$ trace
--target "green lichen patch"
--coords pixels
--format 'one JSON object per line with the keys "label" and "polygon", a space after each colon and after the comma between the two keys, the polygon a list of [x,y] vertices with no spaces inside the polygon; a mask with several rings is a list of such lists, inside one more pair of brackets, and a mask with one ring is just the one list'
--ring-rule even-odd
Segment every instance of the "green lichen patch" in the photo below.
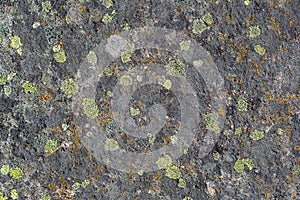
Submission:
{"label": "green lichen patch", "polygon": [[202,18],[203,21],[209,25],[212,25],[214,21],[213,20],[212,15],[210,13],[206,13],[208,14],[205,14]]}
{"label": "green lichen patch", "polygon": [[57,52],[56,53],[60,51],[61,49],[61,45],[57,44],[52,47],[53,52]]}
{"label": "green lichen patch", "polygon": [[5,85],[6,84],[8,80],[7,81],[7,76],[5,75],[0,75],[0,85]]}
{"label": "green lichen patch", "polygon": [[102,0],[102,5],[104,5],[107,9],[113,6],[113,1],[111,0]]}
{"label": "green lichen patch", "polygon": [[185,75],[185,65],[182,61],[175,59],[177,60],[171,60],[166,66],[166,70],[168,74],[173,76],[178,77],[184,75]]}
{"label": "green lichen patch", "polygon": [[49,13],[51,10],[51,2],[49,1],[44,1],[46,2],[42,2],[42,12]]}
{"label": "green lichen patch", "polygon": [[284,134],[284,130],[282,128],[278,128],[277,130],[277,134],[282,135]]}
{"label": "green lichen patch", "polygon": [[219,126],[219,121],[218,119],[219,117],[217,113],[209,113],[205,115],[204,114],[204,118],[206,122],[206,129],[207,129],[216,133],[220,133],[221,131],[220,127]]}
{"label": "green lichen patch", "polygon": [[251,1],[249,0],[245,0],[244,3],[246,6],[250,5]]}
{"label": "green lichen patch", "polygon": [[99,112],[98,107],[96,103],[93,99],[88,98],[84,98],[83,103],[83,110],[86,116],[92,119],[96,118],[97,117]]}
{"label": "green lichen patch", "polygon": [[260,46],[262,45],[255,45],[254,48],[255,52],[259,54],[261,56],[265,55],[266,50],[264,50],[266,49]]}
{"label": "green lichen patch", "polygon": [[124,74],[126,75],[124,75],[120,77],[120,81],[121,85],[126,86],[130,86],[132,83],[132,79],[130,75]]}
{"label": "green lichen patch", "polygon": [[22,87],[26,93],[34,93],[36,91],[36,87],[31,83],[29,81],[25,81],[22,85]]}
{"label": "green lichen patch", "polygon": [[21,177],[22,179],[23,173],[21,169],[17,167],[18,168],[10,168],[9,173],[11,177],[15,179],[20,179]]}
{"label": "green lichen patch", "polygon": [[82,187],[85,188],[89,185],[90,185],[90,180],[86,180],[88,179],[84,180],[81,184]]}
{"label": "green lichen patch", "polygon": [[19,49],[22,45],[21,40],[19,36],[16,35],[12,37],[11,36],[10,41],[11,41],[10,46],[15,49]]}
{"label": "green lichen patch", "polygon": [[124,63],[130,62],[131,60],[132,55],[135,50],[135,48],[134,44],[128,44],[128,45],[121,53],[121,61]]}
{"label": "green lichen patch", "polygon": [[131,116],[136,116],[140,114],[140,112],[139,108],[130,107],[130,112]]}
{"label": "green lichen patch", "polygon": [[87,62],[92,65],[96,65],[97,61],[97,56],[95,52],[94,51],[90,51],[88,55],[87,56]]}
{"label": "green lichen patch", "polygon": [[117,141],[113,139],[108,139],[105,141],[104,150],[107,151],[114,151],[118,149],[119,149],[119,145]]}
{"label": "green lichen patch", "polygon": [[242,95],[240,95],[237,100],[237,108],[239,112],[246,111],[247,111],[248,106],[247,99]]}
{"label": "green lichen patch", "polygon": [[236,135],[240,136],[242,133],[242,127],[239,127],[235,129],[235,135]]}
{"label": "green lichen patch", "polygon": [[181,173],[178,167],[173,165],[173,166],[168,167],[166,170],[166,176],[172,179],[179,179],[181,175]]}
{"label": "green lichen patch", "polygon": [[186,188],[186,181],[184,179],[180,178],[179,177],[178,183],[178,187],[185,188]]}
{"label": "green lichen patch", "polygon": [[207,26],[205,22],[201,19],[197,19],[193,21],[192,32],[195,34],[200,34],[206,30],[209,30],[210,28],[211,27]]}
{"label": "green lichen patch", "polygon": [[43,194],[42,193],[41,199],[44,200],[51,200],[51,197],[49,195]]}
{"label": "green lichen patch", "polygon": [[262,131],[256,130],[252,132],[250,136],[253,140],[259,140],[263,138],[264,136],[264,132]]}
{"label": "green lichen patch", "polygon": [[7,175],[9,173],[10,169],[9,165],[2,165],[1,170],[0,168],[0,173],[4,175]]}
{"label": "green lichen patch", "polygon": [[180,44],[180,48],[182,51],[186,51],[190,49],[191,41],[192,40],[185,40],[187,41],[182,41]]}
{"label": "green lichen patch", "polygon": [[66,55],[64,50],[60,50],[59,52],[54,52],[53,55],[54,60],[59,63],[64,63],[66,60]]}
{"label": "green lichen patch", "polygon": [[67,79],[62,82],[61,86],[61,90],[67,95],[73,95],[77,93],[78,91],[78,86],[75,81],[71,78],[69,79]]}
{"label": "green lichen patch", "polygon": [[57,149],[57,140],[53,140],[49,139],[50,140],[47,140],[45,145],[44,148],[44,152],[46,153],[50,153],[50,154],[54,153]]}
{"label": "green lichen patch", "polygon": [[0,193],[0,200],[8,200],[8,197],[6,196],[1,192]]}
{"label": "green lichen patch", "polygon": [[252,170],[254,166],[254,163],[252,159],[248,158],[247,158],[245,159],[244,160],[244,164],[250,169],[248,170]]}
{"label": "green lichen patch", "polygon": [[164,157],[159,158],[156,162],[157,165],[159,169],[166,169],[171,166],[172,166],[172,159],[169,155],[165,155]]}
{"label": "green lichen patch", "polygon": [[171,80],[168,79],[164,81],[163,85],[166,89],[170,90],[172,86],[172,84]]}
{"label": "green lichen patch", "polygon": [[105,25],[106,24],[110,23],[112,21],[113,17],[107,13],[103,16],[102,21]]}
{"label": "green lichen patch", "polygon": [[240,159],[236,160],[234,167],[234,170],[239,173],[242,173],[244,170],[244,159]]}
{"label": "green lichen patch", "polygon": [[250,38],[254,38],[258,37],[261,33],[261,31],[259,27],[260,26],[251,26],[250,28],[249,26],[250,32]]}
{"label": "green lichen patch", "polygon": [[216,161],[220,159],[220,154],[218,152],[214,152],[216,153],[213,153],[213,157],[215,161],[216,159]]}
{"label": "green lichen patch", "polygon": [[13,199],[18,199],[18,193],[16,189],[12,189],[11,192],[10,197]]}

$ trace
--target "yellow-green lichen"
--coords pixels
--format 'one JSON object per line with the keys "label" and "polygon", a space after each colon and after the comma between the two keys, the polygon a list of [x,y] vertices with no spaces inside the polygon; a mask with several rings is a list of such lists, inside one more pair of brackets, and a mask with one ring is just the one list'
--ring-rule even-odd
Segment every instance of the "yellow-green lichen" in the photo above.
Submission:
{"label": "yellow-green lichen", "polygon": [[102,3],[107,9],[113,6],[113,1],[111,0],[102,0]]}
{"label": "yellow-green lichen", "polygon": [[74,190],[78,190],[81,186],[82,185],[78,182],[75,182],[72,186],[72,187]]}
{"label": "yellow-green lichen", "polygon": [[46,13],[49,13],[51,10],[51,2],[49,1],[44,1],[46,2],[42,2],[42,11]]}
{"label": "yellow-green lichen", "polygon": [[252,132],[250,136],[253,140],[259,140],[263,138],[264,136],[264,132],[262,131],[256,130]]}
{"label": "yellow-green lichen", "polygon": [[207,129],[216,133],[220,133],[221,131],[220,127],[219,126],[219,121],[218,119],[219,117],[217,113],[209,113],[205,115],[204,114],[204,118],[206,122],[206,129]]}
{"label": "yellow-green lichen", "polygon": [[7,85],[5,85],[4,88],[4,92],[5,96],[9,97],[11,93],[11,87]]}
{"label": "yellow-green lichen", "polygon": [[54,45],[52,49],[54,53],[55,52],[56,53],[60,51],[61,49],[61,45],[57,44],[55,45]]}
{"label": "yellow-green lichen", "polygon": [[172,86],[172,82],[168,79],[166,80],[165,81],[163,85],[166,89],[170,90]]}
{"label": "yellow-green lichen", "polygon": [[188,154],[188,148],[187,148],[183,150],[183,153],[184,155]]}
{"label": "yellow-green lichen", "polygon": [[119,145],[117,141],[113,139],[108,139],[105,141],[104,150],[107,151],[114,151],[118,149],[119,149]]}
{"label": "yellow-green lichen", "polygon": [[218,152],[214,152],[216,153],[213,153],[213,157],[215,161],[216,159],[216,161],[220,159],[220,154]]}
{"label": "yellow-green lichen", "polygon": [[197,19],[193,21],[192,32],[195,34],[201,34],[203,31],[208,30],[211,28],[205,24],[205,22],[201,19]]}
{"label": "yellow-green lichen", "polygon": [[18,168],[10,168],[9,173],[12,178],[17,179],[22,178],[23,174],[22,170],[21,169],[17,167]]}
{"label": "yellow-green lichen", "polygon": [[180,44],[180,48],[182,51],[186,51],[190,49],[191,41],[192,40],[185,40],[187,41],[182,41]]}
{"label": "yellow-green lichen", "polygon": [[140,114],[140,112],[139,108],[134,109],[136,108],[132,107],[130,107],[130,112],[131,116],[136,116]]}
{"label": "yellow-green lichen", "polygon": [[18,199],[18,193],[16,189],[15,189],[11,190],[10,198],[11,197],[13,199]]}
{"label": "yellow-green lichen", "polygon": [[50,140],[47,140],[45,145],[44,148],[44,152],[47,153],[54,153],[57,149],[57,140],[53,140],[49,139]]}
{"label": "yellow-green lichen", "polygon": [[205,14],[202,18],[203,21],[209,25],[212,25],[214,21],[213,20],[212,15],[210,13],[206,13],[208,14]]}
{"label": "yellow-green lichen", "polygon": [[0,85],[5,85],[6,84],[8,80],[7,81],[7,76],[5,75],[0,75]]}
{"label": "yellow-green lichen", "polygon": [[124,75],[120,77],[120,81],[121,85],[126,86],[128,86],[132,84],[132,79],[130,75],[125,75],[127,74]]}
{"label": "yellow-green lichen", "polygon": [[112,16],[111,16],[107,13],[103,16],[102,21],[105,25],[106,24],[110,23],[112,20],[113,19]]}
{"label": "yellow-green lichen", "polygon": [[254,38],[258,37],[261,33],[261,31],[259,27],[260,26],[251,26],[250,28],[249,26],[250,32],[250,38]]}
{"label": "yellow-green lichen", "polygon": [[250,5],[251,1],[249,0],[245,0],[244,3],[246,6]]}
{"label": "yellow-green lichen", "polygon": [[184,197],[184,199],[182,200],[192,200],[192,198],[190,197]]}
{"label": "yellow-green lichen", "polygon": [[39,27],[41,25],[40,22],[34,22],[32,26],[33,29],[35,29]]}
{"label": "yellow-green lichen", "polygon": [[166,176],[172,179],[179,179],[181,175],[181,173],[178,167],[173,165],[173,166],[168,167],[166,170]]}
{"label": "yellow-green lichen", "polygon": [[255,45],[254,48],[255,52],[259,54],[261,56],[265,55],[266,50],[265,49],[264,47],[261,47],[261,45]]}
{"label": "yellow-green lichen", "polygon": [[139,75],[138,74],[136,78],[138,82],[142,82],[143,78],[143,76]]}
{"label": "yellow-green lichen", "polygon": [[254,166],[254,163],[252,159],[248,158],[247,158],[245,159],[244,160],[244,164],[250,169],[248,170],[252,170]]}
{"label": "yellow-green lichen", "polygon": [[7,175],[9,173],[10,169],[9,165],[2,165],[1,170],[0,168],[0,173],[4,175]]}
{"label": "yellow-green lichen", "polygon": [[132,55],[135,50],[135,48],[134,44],[130,44],[124,49],[125,50],[121,52],[121,59],[123,63],[126,63],[131,61],[131,59]]}
{"label": "yellow-green lichen", "polygon": [[49,195],[43,194],[42,193],[41,199],[44,200],[51,200],[51,197]]}
{"label": "yellow-green lichen", "polygon": [[56,62],[60,63],[64,63],[66,60],[66,55],[64,50],[60,50],[59,52],[54,52],[53,54],[53,58],[54,58]]}
{"label": "yellow-green lichen", "polygon": [[8,197],[6,196],[1,192],[0,193],[0,200],[8,200]]}
{"label": "yellow-green lichen", "polygon": [[123,25],[123,29],[126,30],[126,31],[130,29],[130,27],[128,23],[126,23]]}
{"label": "yellow-green lichen", "polygon": [[61,86],[61,90],[67,95],[73,95],[77,93],[78,91],[78,86],[75,81],[71,78],[69,79],[67,79],[62,82]]}
{"label": "yellow-green lichen", "polygon": [[15,49],[19,49],[22,45],[21,40],[19,36],[16,35],[12,37],[11,36],[10,41],[11,41],[10,46]]}
{"label": "yellow-green lichen", "polygon": [[278,128],[277,130],[277,134],[282,135],[284,134],[284,130],[282,128]]}
{"label": "yellow-green lichen", "polygon": [[236,135],[240,136],[242,133],[242,127],[239,127],[235,129],[235,135]]}
{"label": "yellow-green lichen", "polygon": [[176,135],[172,135],[170,138],[172,144],[176,144],[178,140],[178,137]]}
{"label": "yellow-green lichen", "polygon": [[97,56],[95,52],[94,51],[90,51],[88,55],[87,56],[87,62],[92,65],[96,65],[97,61]]}
{"label": "yellow-green lichen", "polygon": [[98,107],[96,103],[93,99],[88,98],[84,98],[83,103],[83,110],[86,116],[92,119],[96,118],[98,115],[98,111],[99,113]]}
{"label": "yellow-green lichen", "polygon": [[86,180],[88,179],[84,180],[81,184],[82,187],[85,188],[90,184],[90,180]]}
{"label": "yellow-green lichen", "polygon": [[236,160],[234,167],[235,171],[239,173],[242,173],[244,170],[244,159],[240,159]]}
{"label": "yellow-green lichen", "polygon": [[242,112],[243,111],[247,111],[247,109],[248,105],[247,100],[244,96],[240,95],[237,100],[237,107],[238,111]]}
{"label": "yellow-green lichen", "polygon": [[180,178],[179,177],[178,183],[178,187],[185,188],[186,188],[186,181],[184,179]]}
{"label": "yellow-green lichen", "polygon": [[185,73],[185,65],[182,61],[178,60],[171,60],[166,66],[166,70],[168,74],[174,76],[178,77],[184,75]]}
{"label": "yellow-green lichen", "polygon": [[169,155],[165,155],[164,157],[159,158],[156,162],[157,165],[159,169],[167,169],[167,168],[172,166],[172,159]]}
{"label": "yellow-green lichen", "polygon": [[29,81],[25,81],[22,85],[23,88],[26,93],[34,93],[36,91],[36,87],[31,83]]}

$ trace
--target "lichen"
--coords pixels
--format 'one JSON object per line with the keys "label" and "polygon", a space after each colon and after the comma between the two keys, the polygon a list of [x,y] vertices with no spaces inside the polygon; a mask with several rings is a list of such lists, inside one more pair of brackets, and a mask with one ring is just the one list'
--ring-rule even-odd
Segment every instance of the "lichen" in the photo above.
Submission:
{"label": "lichen", "polygon": [[19,49],[22,45],[21,40],[19,36],[16,35],[12,37],[11,36],[10,41],[11,41],[10,46],[15,49]]}
{"label": "lichen", "polygon": [[140,114],[140,112],[139,108],[130,107],[130,112],[131,116],[136,116]]}
{"label": "lichen", "polygon": [[99,113],[98,107],[96,103],[93,99],[88,98],[84,98],[83,103],[83,110],[86,116],[92,119],[96,118],[98,115],[98,111]]}
{"label": "lichen", "polygon": [[249,0],[245,0],[244,3],[246,6],[250,5],[251,1]]}
{"label": "lichen", "polygon": [[51,197],[49,195],[43,194],[42,193],[41,199],[44,200],[51,200]]}
{"label": "lichen", "polygon": [[210,13],[206,13],[208,14],[205,14],[202,18],[203,21],[209,25],[212,25],[214,21],[213,20],[212,15]]}
{"label": "lichen", "polygon": [[1,192],[0,193],[0,200],[8,200],[8,197],[6,196]]}
{"label": "lichen", "polygon": [[240,95],[237,100],[237,108],[239,112],[246,111],[247,111],[248,106],[247,99],[242,95]]}
{"label": "lichen", "polygon": [[102,3],[107,9],[113,6],[113,1],[111,0],[102,0]]}
{"label": "lichen", "polygon": [[166,80],[165,81],[163,85],[166,89],[170,90],[172,86],[172,82],[168,79]]}
{"label": "lichen", "polygon": [[181,76],[185,74],[185,65],[182,61],[175,59],[177,60],[171,60],[166,66],[166,70],[168,74],[173,76],[177,77]]}
{"label": "lichen", "polygon": [[114,151],[118,149],[119,149],[119,145],[117,141],[113,139],[108,139],[105,141],[104,150],[107,151]]}
{"label": "lichen", "polygon": [[105,25],[106,24],[110,23],[112,20],[113,19],[112,16],[111,16],[107,13],[103,16],[102,21]]}
{"label": "lichen", "polygon": [[217,113],[209,113],[205,115],[204,114],[204,118],[206,122],[206,129],[207,129],[216,133],[220,133],[221,131],[220,127],[219,126],[219,122],[218,117],[219,117]]}
{"label": "lichen", "polygon": [[254,163],[252,159],[248,158],[247,158],[245,159],[244,160],[244,164],[250,169],[248,170],[252,170],[254,166]]}
{"label": "lichen", "polygon": [[9,165],[2,165],[1,170],[0,168],[0,173],[4,175],[7,175],[9,173],[10,169]]}
{"label": "lichen", "polygon": [[46,2],[42,2],[42,12],[49,13],[51,10],[51,2],[49,1],[44,1]]}
{"label": "lichen", "polygon": [[97,56],[95,52],[94,51],[90,51],[88,55],[87,56],[87,62],[92,65],[96,65],[97,61]]}
{"label": "lichen", "polygon": [[47,153],[51,153],[51,154],[55,152],[57,149],[57,140],[53,140],[49,139],[50,140],[47,140],[45,145],[44,148],[44,152]]}
{"label": "lichen", "polygon": [[128,45],[121,53],[121,61],[124,63],[130,62],[131,60],[132,55],[135,50],[135,48],[134,44],[128,44]]}
{"label": "lichen", "polygon": [[200,34],[206,30],[209,30],[210,28],[210,27],[206,25],[204,21],[201,19],[197,19],[193,21],[192,32],[195,34]]}
{"label": "lichen", "polygon": [[86,180],[88,179],[84,180],[81,184],[82,187],[85,188],[90,184],[90,180]]}
{"label": "lichen", "polygon": [[23,174],[22,170],[21,169],[17,167],[18,168],[10,168],[9,173],[12,178],[17,179],[22,178]]}
{"label": "lichen", "polygon": [[172,179],[179,179],[181,175],[181,173],[178,167],[173,165],[174,166],[167,167],[166,172],[166,176]]}
{"label": "lichen", "polygon": [[255,45],[254,48],[255,52],[259,54],[261,56],[265,55],[266,50],[264,50],[266,49],[260,46],[262,45]]}
{"label": "lichen", "polygon": [[53,58],[54,58],[56,62],[60,63],[64,63],[66,60],[66,55],[64,50],[60,50],[59,52],[54,52],[53,54]]}
{"label": "lichen", "polygon": [[250,32],[250,38],[254,38],[258,37],[261,33],[261,31],[259,27],[260,26],[251,26],[250,28],[249,26]]}
{"label": "lichen", "polygon": [[61,90],[67,95],[73,95],[77,93],[78,91],[78,86],[75,81],[71,78],[69,79],[67,79],[62,82],[61,86]]}
{"label": "lichen", "polygon": [[240,159],[236,160],[234,167],[235,171],[239,173],[242,173],[244,170],[244,159]]}
{"label": "lichen", "polygon": [[213,157],[215,161],[216,159],[216,161],[220,159],[220,154],[218,152],[214,152],[216,153],[213,153]]}
{"label": "lichen", "polygon": [[164,157],[159,158],[156,162],[157,165],[159,169],[167,169],[167,168],[172,166],[172,159],[169,155],[165,155]]}
{"label": "lichen", "polygon": [[185,188],[186,188],[186,181],[184,179],[180,178],[179,177],[178,183],[178,187]]}
{"label": "lichen", "polygon": [[120,77],[120,81],[121,85],[126,86],[128,86],[132,84],[132,79],[130,75],[124,74],[126,75],[124,75]]}
{"label": "lichen", "polygon": [[242,127],[239,127],[235,129],[235,135],[236,135],[240,136],[242,133]]}
{"label": "lichen", "polygon": [[190,49],[191,41],[192,40],[185,40],[187,41],[182,41],[180,44],[180,48],[182,51],[186,51]]}
{"label": "lichen", "polygon": [[5,75],[0,75],[0,85],[5,85],[7,82],[7,76]]}
{"label": "lichen", "polygon": [[29,81],[25,81],[22,85],[23,88],[26,93],[34,93],[36,91],[36,87],[31,83]]}
{"label": "lichen", "polygon": [[250,136],[253,140],[259,140],[263,138],[264,136],[264,132],[262,131],[256,130],[252,132]]}
{"label": "lichen", "polygon": [[10,197],[13,199],[18,199],[18,193],[16,189],[12,189],[11,192]]}

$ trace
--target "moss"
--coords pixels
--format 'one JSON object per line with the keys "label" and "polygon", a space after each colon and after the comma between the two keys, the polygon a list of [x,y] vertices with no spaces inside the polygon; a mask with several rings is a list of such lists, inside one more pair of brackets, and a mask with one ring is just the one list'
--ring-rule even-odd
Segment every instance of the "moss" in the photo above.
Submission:
{"label": "moss", "polygon": [[9,172],[11,177],[15,179],[17,179],[22,178],[23,174],[22,170],[19,168],[10,168]]}
{"label": "moss", "polygon": [[242,133],[242,127],[238,127],[237,129],[236,127],[235,134],[236,135],[240,136]]}
{"label": "moss", "polygon": [[96,65],[97,61],[97,56],[95,52],[94,51],[90,51],[88,55],[87,56],[87,62],[92,65]]}
{"label": "moss", "polygon": [[98,111],[99,113],[98,107],[96,103],[93,99],[88,98],[84,98],[83,105],[83,109],[86,116],[92,119],[96,118],[98,115]]}
{"label": "moss", "polygon": [[254,166],[254,163],[252,159],[248,158],[246,159],[244,159],[244,164],[250,169],[248,170],[252,170]]}
{"label": "moss", "polygon": [[11,47],[15,49],[19,49],[22,45],[21,41],[19,36],[14,36],[10,38],[11,43],[10,44]]}
{"label": "moss", "polygon": [[25,81],[22,85],[23,88],[26,93],[34,93],[36,91],[36,87],[31,83],[29,81]]}
{"label": "moss", "polygon": [[202,19],[197,19],[193,21],[192,32],[195,34],[200,34],[206,30],[208,30],[211,28],[209,27],[208,27]]}
{"label": "moss", "polygon": [[51,2],[49,1],[44,1],[46,2],[42,2],[42,12],[49,13],[51,10]]}
{"label": "moss", "polygon": [[179,60],[171,60],[166,66],[167,73],[170,75],[178,77],[185,74],[185,64]]}
{"label": "moss", "polygon": [[252,132],[250,136],[253,140],[259,140],[263,138],[264,136],[264,132],[262,131],[256,130]]}
{"label": "moss", "polygon": [[108,139],[105,141],[104,150],[107,151],[114,151],[118,149],[119,149],[119,145],[117,141],[113,139]]}
{"label": "moss", "polygon": [[47,140],[45,145],[44,148],[44,152],[47,153],[54,153],[57,149],[57,140],[53,140],[49,139],[50,140]]}
{"label": "moss", "polygon": [[240,159],[236,160],[234,167],[235,171],[239,173],[242,173],[244,170],[244,159]]}
{"label": "moss", "polygon": [[112,16],[111,16],[107,13],[103,16],[102,21],[105,25],[106,24],[110,23],[112,20],[113,19]]}
{"label": "moss", "polygon": [[168,167],[166,170],[166,176],[172,179],[179,179],[181,175],[181,173],[178,167],[173,165],[173,166]]}
{"label": "moss", "polygon": [[66,60],[66,55],[64,50],[61,50],[58,52],[53,53],[53,58],[54,58],[56,62],[60,63],[64,63]]}
{"label": "moss", "polygon": [[237,100],[237,108],[239,112],[246,111],[247,111],[247,109],[248,105],[247,100],[244,96],[240,95]]}
{"label": "moss", "polygon": [[4,175],[7,175],[9,173],[10,169],[9,165],[2,165],[1,170],[0,168],[0,173]]}
{"label": "moss", "polygon": [[259,54],[261,56],[265,55],[266,50],[264,49],[266,48],[264,48],[259,45],[255,45],[254,48],[255,52]]}
{"label": "moss", "polygon": [[185,40],[187,41],[182,41],[180,44],[180,48],[182,51],[186,51],[190,49],[191,40]]}
{"label": "moss", "polygon": [[61,86],[61,90],[67,95],[73,95],[77,93],[78,91],[78,86],[73,79],[69,78],[71,79],[67,79],[62,82]]}
{"label": "moss", "polygon": [[214,21],[213,20],[212,15],[210,13],[206,13],[208,14],[205,14],[202,18],[203,21],[209,25],[212,25]]}
{"label": "moss", "polygon": [[250,32],[250,38],[254,38],[258,37],[261,33],[261,31],[259,27],[260,26],[251,26],[250,28],[249,26]]}
{"label": "moss", "polygon": [[169,155],[165,155],[164,157],[159,158],[156,162],[157,165],[159,169],[166,169],[171,166],[172,166],[172,159]]}
{"label": "moss", "polygon": [[184,179],[180,178],[179,177],[178,187],[185,188],[186,188],[186,181]]}
{"label": "moss", "polygon": [[17,199],[18,197],[18,193],[16,189],[15,189],[11,190],[10,198],[11,197],[13,199]]}
{"label": "moss", "polygon": [[220,126],[219,128],[218,114],[216,113],[209,113],[205,115],[204,114],[204,118],[206,122],[206,129],[207,129],[216,133],[220,133],[221,131]]}

